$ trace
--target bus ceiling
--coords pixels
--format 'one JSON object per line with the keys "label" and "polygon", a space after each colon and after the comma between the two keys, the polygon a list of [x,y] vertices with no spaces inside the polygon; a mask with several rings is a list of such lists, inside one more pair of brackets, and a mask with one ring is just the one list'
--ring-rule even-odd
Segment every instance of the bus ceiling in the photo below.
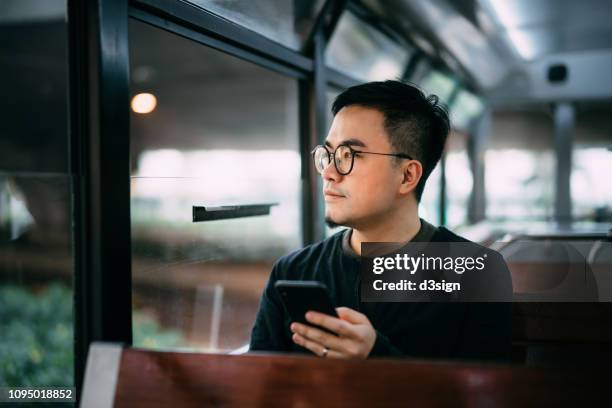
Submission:
{"label": "bus ceiling", "polygon": [[612,83],[608,71],[612,63],[612,25],[608,17],[612,14],[612,2],[605,0],[587,0],[579,2],[571,0],[551,0],[534,2],[529,0],[363,0],[358,3],[370,10],[434,59],[441,62],[484,97],[491,105],[503,108],[527,104],[563,101],[587,101],[612,97]]}

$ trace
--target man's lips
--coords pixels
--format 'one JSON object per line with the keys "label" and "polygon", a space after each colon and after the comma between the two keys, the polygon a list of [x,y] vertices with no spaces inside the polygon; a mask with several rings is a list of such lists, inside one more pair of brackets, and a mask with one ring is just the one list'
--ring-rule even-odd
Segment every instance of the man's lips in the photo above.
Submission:
{"label": "man's lips", "polygon": [[343,197],[345,196],[341,194],[333,191],[331,190],[326,189],[325,191],[324,189],[324,194],[325,196],[336,197]]}

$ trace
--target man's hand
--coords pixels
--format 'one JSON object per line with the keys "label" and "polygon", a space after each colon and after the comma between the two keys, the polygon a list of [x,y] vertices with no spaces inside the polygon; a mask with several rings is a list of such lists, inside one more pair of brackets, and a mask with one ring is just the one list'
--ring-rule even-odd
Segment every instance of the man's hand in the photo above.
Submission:
{"label": "man's hand", "polygon": [[339,318],[312,311],[306,313],[306,320],[313,324],[327,329],[337,334],[336,336],[315,327],[294,322],[291,324],[292,338],[295,343],[310,350],[317,355],[323,357],[359,359],[366,359],[373,348],[376,338],[376,332],[367,317],[363,314],[346,307],[336,308]]}

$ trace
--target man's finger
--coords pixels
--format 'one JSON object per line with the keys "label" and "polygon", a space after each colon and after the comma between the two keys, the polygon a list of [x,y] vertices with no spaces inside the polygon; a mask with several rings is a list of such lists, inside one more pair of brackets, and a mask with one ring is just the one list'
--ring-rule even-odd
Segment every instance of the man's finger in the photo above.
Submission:
{"label": "man's finger", "polygon": [[326,314],[316,312],[312,311],[306,312],[306,320],[311,323],[325,328],[337,334],[342,337],[354,337],[354,332],[350,326],[350,324],[345,321]]}
{"label": "man's finger", "polygon": [[368,321],[367,317],[363,314],[352,309],[347,307],[337,307],[336,310],[340,318],[347,321],[351,323],[364,323]]}
{"label": "man's finger", "polygon": [[298,323],[292,323],[291,330],[296,333],[309,340],[311,340],[323,345],[325,345],[329,348],[333,348],[339,350],[345,349],[339,337],[325,332],[321,330],[311,326]]}
{"label": "man's finger", "polygon": [[316,342],[317,341],[310,340],[304,337],[297,333],[293,333],[292,339],[295,343],[309,350],[315,354],[320,357],[333,358],[348,358],[341,353],[327,347],[327,355],[324,351],[326,346]]}
{"label": "man's finger", "polygon": [[324,346],[312,340],[306,338],[297,333],[293,333],[292,339],[295,343],[309,350],[315,354],[321,356],[323,355]]}

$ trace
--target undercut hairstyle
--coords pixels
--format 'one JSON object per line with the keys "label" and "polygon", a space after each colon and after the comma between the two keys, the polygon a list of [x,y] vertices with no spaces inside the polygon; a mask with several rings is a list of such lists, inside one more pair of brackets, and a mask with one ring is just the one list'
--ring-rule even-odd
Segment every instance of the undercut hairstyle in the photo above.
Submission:
{"label": "undercut hairstyle", "polygon": [[[388,80],[380,82],[371,82],[350,87],[337,96],[332,106],[332,112],[334,116],[344,107],[355,105],[376,109],[384,115],[384,127],[395,153],[401,153],[406,154],[421,162],[423,169],[423,174],[415,189],[416,201],[420,202],[426,181],[440,159],[450,130],[450,123],[447,108],[441,103],[436,95],[426,96],[418,87],[395,80]],[[394,159],[399,163],[402,159]]]}

